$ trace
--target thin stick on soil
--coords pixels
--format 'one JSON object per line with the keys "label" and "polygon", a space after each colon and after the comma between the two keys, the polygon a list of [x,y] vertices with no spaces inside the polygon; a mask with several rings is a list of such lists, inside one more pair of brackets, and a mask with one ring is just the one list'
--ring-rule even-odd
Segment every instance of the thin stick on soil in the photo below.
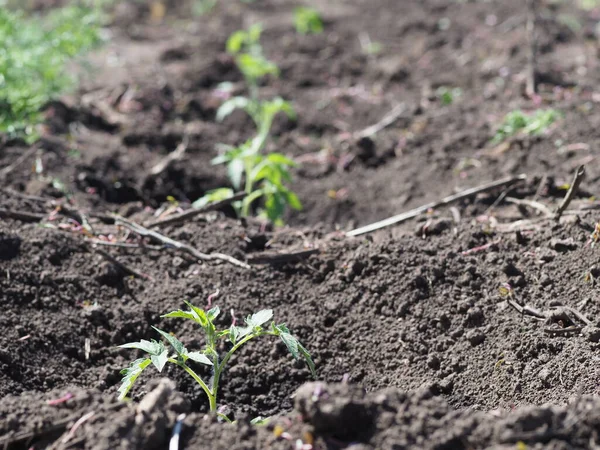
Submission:
{"label": "thin stick on soil", "polygon": [[506,202],[511,203],[518,205],[528,206],[529,207],[537,210],[544,214],[547,217],[552,217],[554,214],[547,206],[539,202],[531,200],[513,198],[508,196],[505,200]]}
{"label": "thin stick on soil", "polygon": [[4,178],[11,172],[21,165],[35,153],[39,150],[41,144],[37,143],[31,147],[20,156],[11,164],[0,171],[0,179]]}
{"label": "thin stick on soil", "polygon": [[200,214],[212,211],[217,210],[234,202],[241,200],[247,196],[246,192],[240,192],[233,195],[232,197],[208,204],[202,207],[185,211],[181,213],[172,215],[163,219],[157,220],[146,224],[147,228],[152,228],[160,226],[170,225],[187,221]]}
{"label": "thin stick on soil", "polygon": [[0,219],[13,219],[18,220],[24,222],[39,222],[46,218],[45,214],[27,212],[11,210],[0,208]]}
{"label": "thin stick on soil", "polygon": [[121,242],[106,241],[99,239],[89,239],[88,243],[89,242],[94,245],[120,248],[133,249],[160,251],[164,250],[168,247],[164,246],[159,246],[145,245],[133,243]]}
{"label": "thin stick on soil", "polygon": [[582,165],[577,168],[572,182],[562,202],[558,207],[554,215],[554,220],[558,221],[563,213],[569,205],[573,198],[576,194],[579,188],[579,187],[585,176],[585,166]]}
{"label": "thin stick on soil", "polygon": [[527,0],[526,4],[527,8],[527,17],[526,26],[528,45],[527,75],[526,86],[526,94],[530,97],[536,96],[537,88],[537,60],[536,21],[536,12],[537,0]]}
{"label": "thin stick on soil", "polygon": [[184,155],[187,150],[189,142],[189,137],[185,135],[181,143],[177,146],[175,150],[170,153],[164,158],[151,168],[150,173],[153,176],[159,175],[161,173],[174,161],[180,160]]}
{"label": "thin stick on soil", "polygon": [[400,223],[415,217],[429,210],[448,205],[457,201],[471,197],[484,192],[525,180],[528,176],[525,174],[521,174],[517,176],[508,177],[473,188],[468,189],[456,194],[446,197],[439,201],[429,203],[409,211],[366,226],[349,231],[345,235],[353,237],[368,233],[396,224]]}
{"label": "thin stick on soil", "polygon": [[397,105],[378,122],[358,132],[354,133],[353,137],[356,139],[360,139],[364,138],[369,137],[376,134],[387,127],[391,125],[398,120],[400,116],[406,111],[406,106],[403,102]]}
{"label": "thin stick on soil", "polygon": [[198,260],[207,261],[221,260],[242,268],[250,269],[249,265],[231,256],[220,253],[215,253],[207,254],[199,251],[191,246],[172,239],[157,232],[149,229],[129,220],[115,214],[115,220],[117,224],[121,224],[141,236],[148,237],[164,244],[168,246],[176,248],[192,256]]}
{"label": "thin stick on soil", "polygon": [[92,246],[93,251],[100,255],[108,261],[116,266],[126,273],[135,277],[148,280],[154,282],[155,280],[150,276],[146,274],[140,272],[128,266],[121,262],[111,255],[103,250]]}
{"label": "thin stick on soil", "polygon": [[26,200],[33,201],[41,203],[50,203],[56,201],[56,199],[48,197],[43,197],[32,195],[22,193],[9,188],[2,188],[0,191],[9,195]]}
{"label": "thin stick on soil", "polygon": [[286,253],[264,253],[248,257],[248,263],[252,265],[274,265],[292,262],[298,262],[307,258],[312,255],[319,253],[320,249],[307,249],[309,250],[304,250]]}

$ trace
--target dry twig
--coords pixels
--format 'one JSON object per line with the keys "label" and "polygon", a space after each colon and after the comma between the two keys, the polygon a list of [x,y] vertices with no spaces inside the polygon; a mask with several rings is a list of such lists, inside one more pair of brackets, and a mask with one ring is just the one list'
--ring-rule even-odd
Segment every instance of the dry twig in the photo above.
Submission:
{"label": "dry twig", "polygon": [[174,161],[180,160],[184,155],[188,147],[189,141],[189,136],[185,135],[181,143],[177,146],[175,150],[170,153],[155,165],[151,168],[150,173],[153,177],[161,173]]}
{"label": "dry twig", "polygon": [[247,259],[248,263],[252,265],[273,265],[291,262],[297,262],[307,258],[312,255],[319,253],[320,249],[310,249],[304,250],[286,253],[263,253],[253,256],[249,256]]}
{"label": "dry twig", "polygon": [[580,165],[576,171],[572,182],[563,200],[556,210],[554,216],[554,220],[558,221],[563,213],[566,209],[578,191],[579,187],[585,176],[585,165]]}
{"label": "dry twig", "polygon": [[391,125],[399,119],[406,109],[406,105],[403,103],[397,105],[378,122],[360,131],[354,133],[353,136],[356,140],[372,136]]}
{"label": "dry twig", "polygon": [[217,210],[234,202],[241,200],[247,195],[244,191],[233,195],[232,197],[215,202],[202,207],[185,211],[181,213],[172,215],[163,219],[157,220],[146,224],[147,228],[152,228],[160,226],[170,225],[186,221],[200,214],[212,211]]}
{"label": "dry twig", "polygon": [[527,178],[526,173],[521,175],[505,178],[489,183],[473,188],[468,189],[456,194],[444,198],[440,201],[429,203],[409,211],[366,226],[355,229],[346,233],[347,236],[357,236],[375,231],[407,220],[415,217],[429,210],[448,205],[462,199],[468,198],[478,194],[521,181]]}
{"label": "dry twig", "polygon": [[35,153],[39,150],[41,144],[37,143],[31,147],[20,156],[11,164],[0,170],[0,179],[5,178],[8,174],[14,170],[23,163]]}
{"label": "dry twig", "polygon": [[169,246],[180,250],[190,255],[199,260],[208,261],[221,260],[242,268],[249,269],[249,265],[231,256],[220,253],[215,253],[207,254],[199,251],[191,246],[175,240],[140,225],[134,222],[117,215],[113,216],[117,224],[121,224],[141,236],[148,237]]}
{"label": "dry twig", "polygon": [[116,266],[126,273],[135,277],[152,281],[153,282],[155,281],[152,277],[146,274],[140,272],[128,266],[121,262],[111,255],[103,250],[92,246],[94,252],[100,255],[108,261]]}
{"label": "dry twig", "polygon": [[27,212],[11,210],[0,208],[0,219],[12,219],[19,220],[25,222],[39,222],[46,218],[45,214]]}

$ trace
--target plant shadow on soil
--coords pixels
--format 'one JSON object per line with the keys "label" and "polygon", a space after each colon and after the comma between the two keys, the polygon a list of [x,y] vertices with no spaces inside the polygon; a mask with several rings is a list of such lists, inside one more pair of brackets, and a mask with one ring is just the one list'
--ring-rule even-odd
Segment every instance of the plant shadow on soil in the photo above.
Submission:
{"label": "plant shadow on soil", "polygon": [[[116,258],[155,281],[130,277],[92,251],[79,233],[43,228],[25,220],[3,219],[0,224],[0,418],[0,446],[26,448],[165,449],[179,414],[185,413],[182,448],[295,448],[298,439],[316,449],[477,448],[593,448],[600,424],[599,371],[600,310],[597,284],[583,281],[586,270],[594,274],[597,250],[586,245],[597,218],[592,211],[582,212],[576,221],[547,222],[530,233],[501,233],[487,229],[475,219],[490,214],[509,222],[533,213],[506,203],[495,204],[499,191],[456,203],[460,223],[445,208],[409,223],[365,237],[346,239],[335,230],[366,224],[443,197],[460,189],[519,172],[529,173],[529,181],[509,190],[508,195],[556,205],[578,164],[587,163],[587,174],[577,202],[598,193],[600,170],[593,146],[598,140],[597,72],[586,67],[580,56],[599,45],[589,40],[593,19],[570,5],[551,5],[540,29],[539,71],[543,74],[542,101],[564,114],[549,136],[513,138],[508,146],[489,148],[495,125],[511,109],[537,107],[521,94],[526,56],[523,2],[379,1],[369,7],[357,0],[320,4],[328,32],[317,36],[295,36],[291,22],[292,1],[258,0],[249,6],[239,2],[191,20],[185,3],[165,2],[169,16],[157,24],[145,2],[119,2],[114,12],[111,44],[90,58],[99,71],[93,79],[85,75],[80,92],[48,105],[48,135],[42,139],[44,177],[34,176],[26,163],[5,176],[0,209],[48,215],[55,205],[36,196],[60,201],[64,194],[52,180],[61,180],[80,209],[95,212],[113,211],[142,223],[150,218],[147,207],[158,207],[169,195],[186,202],[227,183],[225,170],[210,165],[216,142],[237,143],[249,136],[253,124],[240,113],[219,124],[213,118],[220,101],[213,91],[222,80],[240,85],[241,78],[223,49],[227,35],[251,21],[263,19],[265,52],[281,67],[281,78],[263,86],[264,95],[280,95],[295,102],[299,122],[277,120],[272,148],[304,161],[293,184],[306,208],[287,217],[290,228],[264,230],[258,222],[235,220],[227,210],[159,230],[206,252],[226,253],[242,260],[260,252],[268,241],[272,251],[318,244],[321,252],[299,263],[243,269],[224,264],[200,263],[172,250],[110,249]],[[119,372],[135,355],[117,344],[156,337],[151,325],[174,332],[191,350],[202,345],[193,325],[159,317],[189,300],[201,307],[218,290],[214,304],[241,317],[263,308],[272,308],[314,355],[320,384],[313,384],[304,363],[292,361],[282,343],[253,342],[236,354],[224,376],[219,399],[239,421],[227,426],[206,415],[207,406],[200,388],[176,370],[165,370],[173,385],[149,369],[133,389],[131,403],[116,403]],[[592,322],[579,333],[555,335],[544,330],[549,325],[518,314],[498,293],[499,285],[509,282],[522,302],[545,312],[560,305],[578,309]],[[407,109],[394,124],[373,137],[356,142],[347,136],[376,122],[401,101]],[[157,176],[149,176],[150,169],[188,135],[187,155]],[[27,147],[16,141],[1,144],[0,167],[9,166]],[[441,105],[434,92],[440,86],[461,87],[462,95],[451,105]],[[381,55],[368,55],[361,50],[357,29],[384,46]],[[248,420],[258,416],[275,416],[268,426],[252,427]],[[99,235],[116,231],[112,224],[92,221]],[[568,15],[582,22],[578,32],[558,18]],[[227,326],[230,318],[224,313],[219,326]]]}

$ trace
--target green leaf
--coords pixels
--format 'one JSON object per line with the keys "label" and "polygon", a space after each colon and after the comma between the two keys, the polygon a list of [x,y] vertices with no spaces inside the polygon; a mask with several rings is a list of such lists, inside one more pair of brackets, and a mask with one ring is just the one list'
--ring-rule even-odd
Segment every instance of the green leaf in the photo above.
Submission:
{"label": "green leaf", "polygon": [[294,358],[297,359],[301,356],[304,358],[308,366],[312,376],[316,379],[316,374],[315,365],[312,359],[310,354],[307,350],[289,331],[286,326],[282,324],[282,325],[273,326],[272,328],[276,330],[280,333],[279,336],[286,346]]}
{"label": "green leaf", "polygon": [[206,313],[209,321],[213,322],[219,315],[220,313],[220,308],[217,306],[216,306],[212,308]]}
{"label": "green leaf", "polygon": [[151,358],[152,364],[156,367],[159,372],[161,372],[168,360],[168,350],[165,349],[163,352],[158,355],[152,355]]}
{"label": "green leaf", "polygon": [[280,335],[281,339],[284,343],[293,357],[297,359],[299,356],[299,343],[297,339],[289,333],[283,331]]}
{"label": "green leaf", "polygon": [[244,161],[240,159],[234,159],[228,164],[227,168],[229,177],[235,189],[240,189],[242,183],[242,179],[245,168],[244,165]]}
{"label": "green leaf", "polygon": [[213,190],[208,191],[204,196],[192,203],[192,207],[197,209],[205,206],[209,204],[221,201],[229,198],[233,196],[234,192],[231,188],[218,188]]}
{"label": "green leaf", "polygon": [[324,26],[320,15],[317,10],[307,7],[297,7],[294,11],[294,23],[297,32],[301,34],[318,34],[323,32]]}
{"label": "green leaf", "polygon": [[229,99],[224,102],[218,109],[216,115],[216,120],[220,122],[224,120],[228,116],[236,109],[244,109],[248,108],[250,100],[244,97],[238,96]]}
{"label": "green leaf", "polygon": [[245,319],[245,321],[248,326],[253,328],[262,326],[265,323],[272,319],[273,315],[273,309],[265,309],[253,314]]}
{"label": "green leaf", "polygon": [[294,192],[287,190],[285,192],[284,190],[284,195],[289,206],[294,209],[298,210],[302,210],[303,207],[301,202],[298,197]]}
{"label": "green leaf", "polygon": [[187,350],[181,342],[176,338],[168,333],[153,326],[152,328],[158,332],[166,339],[176,352],[178,356],[183,357],[187,355]]}
{"label": "green leaf", "polygon": [[235,345],[240,339],[248,335],[253,332],[253,327],[248,326],[246,327],[242,327],[234,326],[232,325],[229,330],[229,339],[231,343]]}
{"label": "green leaf", "polygon": [[256,417],[250,421],[250,424],[259,426],[262,425],[267,425],[271,418],[267,417],[258,416]]}
{"label": "green leaf", "polygon": [[293,160],[287,157],[280,153],[270,153],[267,157],[268,160],[274,163],[292,167],[297,166],[297,163]]}
{"label": "green leaf", "polygon": [[242,49],[247,39],[248,35],[244,30],[238,30],[230,35],[226,43],[226,48],[227,52],[231,54],[235,54],[239,53]]}
{"label": "green leaf", "polygon": [[160,318],[182,318],[192,320],[196,322],[200,321],[199,320],[198,316],[192,311],[188,311],[176,310],[160,316],[162,317]]}
{"label": "green leaf", "polygon": [[118,389],[119,396],[118,397],[119,400],[123,400],[125,398],[139,376],[148,365],[151,364],[151,359],[145,358],[134,361],[128,368],[124,369],[120,372],[124,377],[122,378],[120,387]]}
{"label": "green leaf", "polygon": [[193,305],[189,302],[188,301],[184,301],[185,304],[198,316],[198,320],[197,322],[204,328],[208,325],[209,321],[205,311],[201,308],[197,307]]}
{"label": "green leaf", "polygon": [[144,340],[143,339],[139,342],[131,343],[124,344],[117,347],[121,348],[138,349],[143,351],[152,355],[157,355],[161,353],[164,349],[162,342],[158,342],[154,340],[150,341]]}
{"label": "green leaf", "polygon": [[310,354],[304,346],[299,342],[298,343],[298,349],[301,354],[304,358],[308,366],[310,371],[313,378],[316,378],[316,370],[315,365]]}
{"label": "green leaf", "polygon": [[202,364],[209,365],[213,365],[212,361],[203,353],[199,352],[189,352],[191,353],[187,353],[187,357],[192,360]]}

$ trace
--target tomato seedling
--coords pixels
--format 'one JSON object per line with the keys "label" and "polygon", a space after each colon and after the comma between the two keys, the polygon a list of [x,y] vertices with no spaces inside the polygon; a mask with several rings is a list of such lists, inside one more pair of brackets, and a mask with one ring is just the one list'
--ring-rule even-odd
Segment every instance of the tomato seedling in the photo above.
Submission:
{"label": "tomato seedling", "polygon": [[[183,369],[200,385],[208,398],[210,412],[217,412],[217,398],[220,379],[227,364],[235,351],[252,339],[263,336],[276,336],[281,339],[294,358],[304,358],[314,378],[315,376],[315,366],[308,351],[291,333],[285,324],[276,324],[272,321],[273,311],[269,309],[260,311],[247,317],[244,326],[236,326],[234,322],[229,328],[218,331],[213,323],[221,311],[216,307],[206,311],[185,301],[190,311],[175,310],[160,317],[187,319],[199,324],[204,333],[205,343],[205,350],[191,352],[174,336],[160,329],[153,327],[170,345],[174,351],[173,355],[162,341],[151,341],[143,340],[118,346],[122,348],[129,348],[142,350],[148,355],[144,358],[138,359],[121,372],[124,376],[118,391],[120,399],[124,399],[143,370],[152,364],[160,373],[168,362]],[[209,382],[205,382],[189,365],[190,361],[212,367],[212,375]],[[219,343],[222,339],[232,345],[222,357],[219,352]],[[264,327],[270,321],[270,326]]]}

